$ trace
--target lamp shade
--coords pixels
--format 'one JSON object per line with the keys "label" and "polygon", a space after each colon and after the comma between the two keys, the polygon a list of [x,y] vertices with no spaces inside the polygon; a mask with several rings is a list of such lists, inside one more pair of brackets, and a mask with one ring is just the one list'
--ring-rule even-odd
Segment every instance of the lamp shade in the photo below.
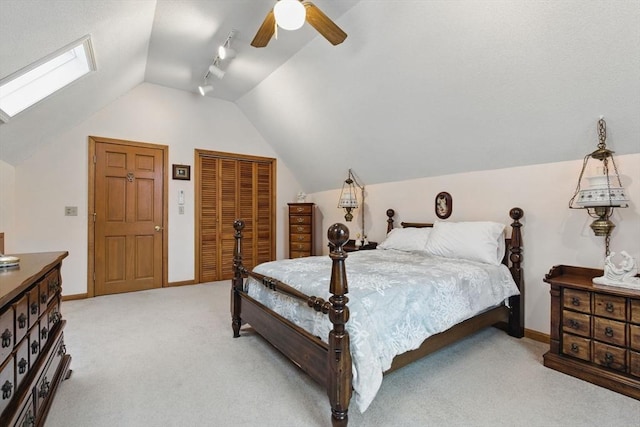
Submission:
{"label": "lamp shade", "polygon": [[306,10],[304,5],[298,0],[281,0],[274,6],[273,10],[276,22],[279,27],[286,30],[297,30],[303,26],[306,18]]}

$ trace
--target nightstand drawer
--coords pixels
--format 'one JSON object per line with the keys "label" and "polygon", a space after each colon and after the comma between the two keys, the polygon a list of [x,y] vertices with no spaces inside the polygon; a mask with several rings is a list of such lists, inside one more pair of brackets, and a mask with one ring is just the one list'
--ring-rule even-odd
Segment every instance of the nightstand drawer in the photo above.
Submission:
{"label": "nightstand drawer", "polygon": [[597,342],[594,342],[594,357],[593,362],[599,365],[618,371],[626,372],[626,351],[625,349]]}
{"label": "nightstand drawer", "polygon": [[632,323],[640,324],[640,300],[632,299],[630,305],[631,310],[630,319]]}
{"label": "nightstand drawer", "polygon": [[625,320],[626,306],[626,299],[622,297],[610,296],[612,295],[595,294],[594,314],[618,320]]}
{"label": "nightstand drawer", "polygon": [[591,313],[590,298],[590,293],[588,292],[565,288],[563,291],[563,306],[566,308],[586,313]]}
{"label": "nightstand drawer", "polygon": [[290,224],[293,225],[299,225],[303,224],[306,225],[310,225],[312,222],[312,217],[310,216],[299,216],[295,215],[297,216],[291,216],[290,219]]}
{"label": "nightstand drawer", "polygon": [[587,361],[591,361],[591,342],[589,339],[583,338],[569,334],[563,334],[563,340],[562,351],[564,354],[572,356]]}
{"label": "nightstand drawer", "polygon": [[631,375],[633,375],[637,377],[640,377],[640,353],[632,351],[630,353],[630,371]]}
{"label": "nightstand drawer", "polygon": [[563,310],[563,331],[587,337],[591,337],[591,327],[590,323],[591,316],[587,314],[579,313],[567,310]]}
{"label": "nightstand drawer", "polygon": [[636,351],[640,351],[640,326],[636,325],[630,325],[630,348],[636,350]]}
{"label": "nightstand drawer", "polygon": [[313,207],[312,203],[307,205],[290,205],[289,208],[289,214],[292,215],[297,215],[295,214],[304,215],[310,215],[312,212]]}
{"label": "nightstand drawer", "polygon": [[598,317],[594,317],[594,332],[593,337],[598,340],[612,344],[622,346],[626,346],[626,325],[625,323]]}

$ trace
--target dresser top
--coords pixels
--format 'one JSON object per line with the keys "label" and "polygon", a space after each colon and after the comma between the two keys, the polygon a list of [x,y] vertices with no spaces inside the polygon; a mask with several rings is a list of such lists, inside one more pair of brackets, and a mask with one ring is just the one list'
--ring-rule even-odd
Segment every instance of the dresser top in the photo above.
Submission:
{"label": "dresser top", "polygon": [[556,265],[546,274],[543,280],[552,285],[558,285],[588,291],[593,291],[604,292],[615,295],[628,296],[635,298],[640,297],[640,290],[629,288],[604,285],[597,285],[592,283],[592,279],[603,275],[603,270],[590,268],[562,265]]}
{"label": "dresser top", "polygon": [[52,252],[17,254],[10,254],[20,259],[19,266],[0,269],[0,307],[3,307],[22,292],[26,288],[38,280],[41,276],[68,256],[68,252]]}

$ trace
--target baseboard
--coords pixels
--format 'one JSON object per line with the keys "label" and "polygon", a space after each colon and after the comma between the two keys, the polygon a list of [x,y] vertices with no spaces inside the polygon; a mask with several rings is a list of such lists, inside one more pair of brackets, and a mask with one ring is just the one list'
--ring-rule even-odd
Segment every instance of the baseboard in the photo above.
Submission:
{"label": "baseboard", "polygon": [[524,336],[531,339],[548,344],[550,343],[550,336],[547,334],[525,328]]}
{"label": "baseboard", "polygon": [[88,293],[83,293],[81,294],[63,295],[62,297],[62,301],[66,301],[84,299],[88,298]]}
{"label": "baseboard", "polygon": [[167,287],[181,286],[188,285],[192,285],[196,283],[195,280],[186,280],[188,281],[171,282],[167,284]]}

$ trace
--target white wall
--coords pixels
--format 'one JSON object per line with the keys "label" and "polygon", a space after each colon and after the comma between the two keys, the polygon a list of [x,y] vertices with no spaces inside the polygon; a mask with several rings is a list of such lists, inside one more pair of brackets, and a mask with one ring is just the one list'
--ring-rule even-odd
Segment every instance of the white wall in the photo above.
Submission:
{"label": "white wall", "polygon": [[[71,130],[53,139],[33,156],[15,168],[15,227],[10,231],[11,253],[68,250],[70,254],[63,264],[64,295],[81,294],[87,292],[88,150],[88,135],[167,145],[169,148],[169,164],[194,164],[194,148],[278,158],[276,154],[233,103],[150,84],[143,83]],[[169,282],[194,280],[194,181],[176,181],[169,179],[169,214],[168,223],[169,255],[168,278]],[[284,163],[278,159],[277,170],[277,257],[284,257],[286,201],[293,201],[300,187]],[[178,215],[178,189],[185,190],[185,215]],[[64,217],[64,206],[78,206],[78,217]]]}
{"label": "white wall", "polygon": [[[382,241],[386,232],[386,209],[393,208],[396,212],[396,227],[401,221],[432,222],[437,220],[434,210],[434,200],[437,193],[447,190],[453,197],[453,212],[448,221],[456,221],[486,219],[510,224],[509,209],[516,206],[524,209],[523,228],[525,284],[526,288],[525,328],[549,334],[549,289],[542,279],[553,265],[562,264],[602,268],[604,259],[604,239],[594,235],[588,225],[593,221],[584,210],[568,210],[568,202],[574,191],[582,161],[571,161],[487,171],[465,173],[366,186],[366,204],[365,223],[366,233],[370,241]],[[624,250],[640,261],[640,153],[615,157],[623,183],[631,200],[628,208],[615,210],[612,220],[616,226],[611,236],[611,252]],[[324,216],[322,227],[325,232],[332,223],[341,222],[349,225],[352,235],[360,231],[361,209],[357,210],[352,223],[344,222],[344,212],[336,207],[340,189],[311,194],[308,199],[317,203]],[[326,235],[322,235],[324,246],[326,252]],[[336,177],[336,184],[341,185],[341,177]],[[360,179],[366,184],[366,175]]]}
{"label": "white wall", "polygon": [[14,219],[14,207],[15,169],[13,166],[5,162],[0,160],[0,232],[5,232],[5,252],[9,253],[11,250],[13,237],[11,231],[13,227]]}

